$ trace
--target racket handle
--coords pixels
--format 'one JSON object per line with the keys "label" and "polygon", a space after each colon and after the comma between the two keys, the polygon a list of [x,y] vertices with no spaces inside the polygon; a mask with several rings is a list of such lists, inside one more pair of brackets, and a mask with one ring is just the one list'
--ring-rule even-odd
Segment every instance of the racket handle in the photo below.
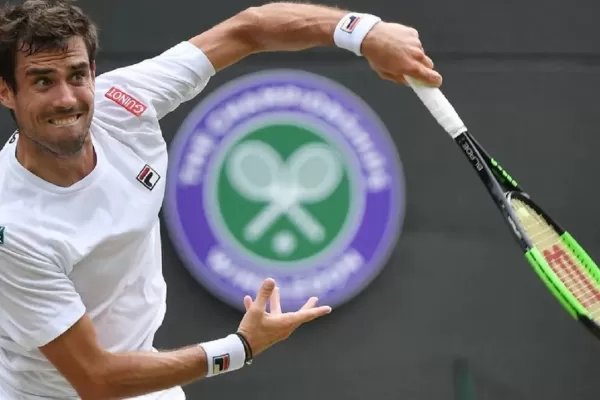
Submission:
{"label": "racket handle", "polygon": [[438,88],[427,86],[423,84],[411,77],[405,76],[407,82],[428,109],[433,116],[446,132],[453,138],[466,131],[466,127],[453,107],[444,95]]}

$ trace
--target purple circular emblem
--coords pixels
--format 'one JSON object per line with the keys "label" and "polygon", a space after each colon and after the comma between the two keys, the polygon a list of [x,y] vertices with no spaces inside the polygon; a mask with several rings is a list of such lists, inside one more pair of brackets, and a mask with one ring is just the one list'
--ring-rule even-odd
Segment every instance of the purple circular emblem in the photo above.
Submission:
{"label": "purple circular emblem", "polygon": [[244,76],[222,86],[200,103],[184,121],[171,145],[165,211],[170,236],[186,267],[200,284],[225,303],[242,310],[244,295],[254,295],[265,277],[274,277],[280,288],[283,311],[291,311],[301,307],[312,295],[320,298],[319,303],[337,307],[360,293],[382,270],[401,233],[405,208],[405,187],[402,165],[394,143],[384,125],[370,107],[348,89],[325,77],[299,70],[271,70]]}

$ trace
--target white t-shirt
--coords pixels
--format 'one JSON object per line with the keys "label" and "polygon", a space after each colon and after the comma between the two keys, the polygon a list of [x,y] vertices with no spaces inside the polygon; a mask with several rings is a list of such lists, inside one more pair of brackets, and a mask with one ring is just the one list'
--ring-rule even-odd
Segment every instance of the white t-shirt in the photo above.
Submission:
{"label": "white t-shirt", "polygon": [[110,352],[152,350],[155,333],[162,323],[166,307],[166,287],[162,272],[161,242],[158,216],[163,200],[168,159],[166,146],[159,124],[161,118],[202,91],[215,70],[204,54],[190,42],[182,42],[157,57],[100,75],[96,80],[95,114],[90,133],[97,153],[97,165],[91,174],[70,187],[57,187],[37,177],[24,168],[15,158],[16,139],[11,138],[0,152],[0,299],[0,387],[14,399],[77,399],[77,393],[37,349],[59,336],[87,312],[95,325],[100,345]]}

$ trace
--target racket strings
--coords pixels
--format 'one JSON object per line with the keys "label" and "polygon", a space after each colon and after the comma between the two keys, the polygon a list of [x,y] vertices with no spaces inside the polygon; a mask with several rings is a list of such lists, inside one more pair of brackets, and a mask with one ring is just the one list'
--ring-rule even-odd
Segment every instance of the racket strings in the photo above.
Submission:
{"label": "racket strings", "polygon": [[590,314],[593,320],[600,321],[600,290],[595,282],[589,275],[588,271],[577,258],[572,256],[570,251],[550,224],[529,205],[519,199],[511,199],[511,203],[519,220],[533,244],[545,258],[548,264],[567,288],[578,301]]}

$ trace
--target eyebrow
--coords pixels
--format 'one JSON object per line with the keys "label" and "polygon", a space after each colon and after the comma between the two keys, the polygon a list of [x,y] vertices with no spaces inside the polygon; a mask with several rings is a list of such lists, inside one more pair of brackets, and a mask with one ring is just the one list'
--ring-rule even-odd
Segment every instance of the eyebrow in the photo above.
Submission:
{"label": "eyebrow", "polygon": [[[26,76],[34,76],[47,75],[52,73],[57,70],[53,68],[38,68],[34,67],[26,70]],[[89,64],[86,62],[81,62],[76,64],[69,66],[69,71],[76,71],[89,68]]]}

